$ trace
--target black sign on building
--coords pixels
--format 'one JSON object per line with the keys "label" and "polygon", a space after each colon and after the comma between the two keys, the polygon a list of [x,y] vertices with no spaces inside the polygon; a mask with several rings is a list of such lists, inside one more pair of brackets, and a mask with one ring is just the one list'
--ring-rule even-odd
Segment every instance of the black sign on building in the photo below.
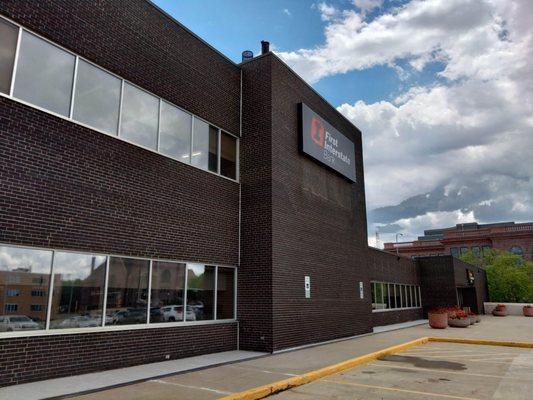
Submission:
{"label": "black sign on building", "polygon": [[347,178],[352,182],[356,182],[355,165],[355,156],[354,143],[322,118],[304,103],[298,103],[299,121],[299,150]]}

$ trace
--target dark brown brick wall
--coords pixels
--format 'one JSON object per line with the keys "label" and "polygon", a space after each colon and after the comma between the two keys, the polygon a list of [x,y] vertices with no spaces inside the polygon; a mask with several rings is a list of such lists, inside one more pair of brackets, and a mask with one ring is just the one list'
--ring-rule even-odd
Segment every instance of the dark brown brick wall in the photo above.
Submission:
{"label": "dark brown brick wall", "polygon": [[419,268],[413,260],[402,256],[398,257],[389,253],[370,247],[368,248],[368,267],[370,271],[371,280],[381,281],[386,282],[419,285],[420,281]]}
{"label": "dark brown brick wall", "polygon": [[239,134],[239,115],[240,69],[174,21],[166,16],[147,0],[96,0],[92,1],[76,0],[1,0],[0,13],[43,36],[136,84],[235,134]]}
{"label": "dark brown brick wall", "polygon": [[[367,249],[366,220],[361,139],[361,133],[306,84],[275,56],[270,55],[272,76],[272,176],[273,308],[274,350],[365,333],[371,331],[370,300],[368,295],[362,301],[359,297],[359,281],[364,282],[367,295],[370,291],[365,260]],[[357,184],[351,182],[298,152],[298,129],[297,106],[298,102],[304,102],[355,143]],[[311,299],[306,299],[304,295],[304,278],[307,274],[311,280]]]}
{"label": "dark brown brick wall", "polygon": [[474,284],[478,312],[483,313],[483,302],[488,300],[488,292],[487,287],[486,274],[484,270],[475,266],[463,262],[458,259],[451,256],[440,256],[438,257],[423,257],[417,258],[417,262],[420,268],[421,279],[422,283],[422,300],[427,299],[424,303],[424,315],[433,308],[457,305],[458,300],[457,295],[457,288],[468,287],[466,273],[466,269],[470,269],[474,274],[475,279]]}
{"label": "dark brown brick wall", "polygon": [[[0,243],[231,265],[238,265],[239,184],[5,98],[0,97]],[[240,69],[165,16],[147,1],[11,1],[0,1],[0,13],[156,94],[235,134],[239,134]],[[165,353],[175,358],[236,349],[237,324],[223,324],[69,335],[0,339],[0,381],[3,385],[164,360]]]}
{"label": "dark brown brick wall", "polygon": [[[398,257],[384,251],[369,247],[368,254],[368,269],[370,273],[371,280],[393,283],[420,285],[420,277],[419,268],[413,260],[405,257]],[[381,326],[421,319],[423,316],[422,308],[416,309],[379,312],[372,313],[373,326]],[[422,301],[424,304],[424,294],[422,294]]]}
{"label": "dark brown brick wall", "polygon": [[165,157],[4,98],[0,98],[0,179],[2,186],[0,193],[0,242],[138,256],[238,265],[238,184]]}
{"label": "dark brown brick wall", "polygon": [[420,307],[419,309],[414,309],[394,311],[378,312],[372,313],[372,319],[374,327],[394,324],[423,319],[423,311]]}
{"label": "dark brown brick wall", "polygon": [[441,256],[439,257],[425,257],[417,258],[417,263],[420,268],[420,273],[422,285],[421,292],[423,303],[424,314],[427,315],[428,310],[439,307],[451,306],[457,304],[457,298],[454,279],[452,256]]}
{"label": "dark brown brick wall", "polygon": [[243,105],[243,135],[240,143],[241,157],[241,260],[238,281],[238,318],[240,322],[240,341],[242,349],[272,351],[272,306],[272,157],[271,118],[272,92],[270,59],[263,57],[243,65]]}
{"label": "dark brown brick wall", "polygon": [[4,386],[57,377],[73,375],[154,362],[165,361],[166,354],[175,359],[210,353],[234,350],[237,344],[237,330],[236,323],[217,324],[150,329],[146,329],[64,335],[0,339],[0,386]]}

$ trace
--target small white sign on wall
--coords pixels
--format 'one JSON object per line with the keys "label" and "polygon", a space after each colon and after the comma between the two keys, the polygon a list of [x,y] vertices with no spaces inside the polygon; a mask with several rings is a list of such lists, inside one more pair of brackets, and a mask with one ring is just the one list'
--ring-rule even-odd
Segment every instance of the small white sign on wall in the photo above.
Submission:
{"label": "small white sign on wall", "polygon": [[310,276],[306,276],[305,275],[304,280],[305,298],[310,298],[311,296],[310,278]]}
{"label": "small white sign on wall", "polygon": [[364,289],[363,282],[360,281],[359,284],[359,289],[360,299],[364,299]]}

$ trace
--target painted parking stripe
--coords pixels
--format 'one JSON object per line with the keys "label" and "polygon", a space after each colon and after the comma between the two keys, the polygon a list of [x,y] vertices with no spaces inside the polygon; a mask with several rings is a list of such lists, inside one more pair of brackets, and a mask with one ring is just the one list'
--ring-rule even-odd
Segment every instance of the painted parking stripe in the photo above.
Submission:
{"label": "painted parking stripe", "polygon": [[172,382],[170,382],[158,379],[153,379],[155,380],[149,380],[148,382],[158,383],[160,384],[178,386],[192,389],[201,390],[207,391],[223,395],[227,395],[231,393],[229,392],[223,391],[204,387],[200,387],[196,386],[188,385]]}
{"label": "painted parking stripe", "polygon": [[[425,371],[438,374],[444,373],[448,374],[461,375],[497,378],[503,378],[503,376],[497,375],[488,374],[472,373],[465,372],[451,371],[440,369],[434,369],[418,367],[408,367],[399,365],[395,363],[389,362],[380,361],[378,365],[378,363],[367,364],[370,366],[385,368],[390,369],[399,369],[418,370]],[[525,379],[516,378],[505,378],[521,381]],[[529,379],[524,381],[529,382]]]}
{"label": "painted parking stripe", "polygon": [[476,357],[481,357],[502,356],[515,356],[519,354],[515,353],[511,353],[505,352],[503,353],[487,353],[467,354],[449,355],[443,354],[445,355],[435,355],[423,356],[423,358],[455,358]]}
{"label": "painted parking stripe", "polygon": [[268,374],[274,374],[288,376],[297,376],[297,374],[286,373],[274,371],[265,370],[250,368],[252,367],[246,367],[235,365],[228,365],[228,367],[240,369],[248,370],[248,371],[252,369],[256,372],[262,372]]}
{"label": "painted parking stripe", "polygon": [[321,381],[337,384],[359,387],[368,388],[387,391],[399,392],[419,395],[427,397],[436,397],[453,399],[466,400],[482,400],[475,398],[458,396],[450,395],[428,392],[417,391],[405,389],[387,387],[371,385],[343,381],[324,379]]}

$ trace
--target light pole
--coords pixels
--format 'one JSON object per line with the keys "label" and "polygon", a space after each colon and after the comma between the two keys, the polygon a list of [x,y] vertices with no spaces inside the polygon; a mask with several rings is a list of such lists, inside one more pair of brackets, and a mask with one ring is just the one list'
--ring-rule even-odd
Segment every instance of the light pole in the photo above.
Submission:
{"label": "light pole", "polygon": [[396,247],[397,257],[399,257],[399,253],[398,238],[399,236],[403,237],[403,234],[401,233],[396,233]]}

